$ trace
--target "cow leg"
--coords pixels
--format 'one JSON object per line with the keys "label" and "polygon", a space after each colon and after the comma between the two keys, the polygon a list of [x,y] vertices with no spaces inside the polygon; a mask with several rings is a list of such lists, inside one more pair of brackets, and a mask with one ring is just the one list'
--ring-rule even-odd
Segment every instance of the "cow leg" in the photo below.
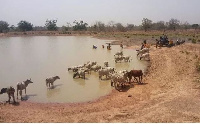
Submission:
{"label": "cow leg", "polygon": [[14,93],[12,94],[14,95],[12,95],[14,103],[16,103]]}
{"label": "cow leg", "polygon": [[131,84],[132,78],[132,77],[128,77],[128,80]]}
{"label": "cow leg", "polygon": [[111,85],[113,88],[113,81],[111,81]]}
{"label": "cow leg", "polygon": [[26,87],[25,89],[25,95],[26,93]]}
{"label": "cow leg", "polygon": [[137,78],[135,76],[134,78],[137,82],[138,83],[139,83]]}
{"label": "cow leg", "polygon": [[10,94],[9,92],[8,95],[8,101],[10,104],[10,98],[11,100]]}
{"label": "cow leg", "polygon": [[17,90],[17,100],[18,98],[18,88]]}
{"label": "cow leg", "polygon": [[131,83],[132,77],[130,77],[128,78],[130,83]]}
{"label": "cow leg", "polygon": [[19,90],[19,93],[21,97],[21,101],[22,99],[22,90]]}
{"label": "cow leg", "polygon": [[137,78],[139,79],[139,83],[141,83],[140,76]]}

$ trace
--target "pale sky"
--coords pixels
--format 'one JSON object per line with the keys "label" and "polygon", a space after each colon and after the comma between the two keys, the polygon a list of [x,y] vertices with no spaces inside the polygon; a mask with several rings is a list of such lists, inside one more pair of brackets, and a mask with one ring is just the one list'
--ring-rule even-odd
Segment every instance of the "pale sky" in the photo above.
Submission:
{"label": "pale sky", "polygon": [[35,26],[44,26],[47,19],[58,19],[57,25],[59,26],[66,25],[68,21],[72,24],[74,20],[82,20],[86,22],[90,25],[93,25],[96,21],[100,21],[106,24],[110,21],[114,21],[115,23],[119,22],[125,25],[128,23],[131,24],[140,25],[143,18],[148,18],[154,22],[161,21],[168,21],[172,18],[178,19],[182,22],[188,21],[191,24],[195,23],[200,24],[200,0],[0,0],[1,7],[0,8],[0,20],[7,21],[11,25],[17,26],[17,23],[22,20],[25,20],[32,23]]}

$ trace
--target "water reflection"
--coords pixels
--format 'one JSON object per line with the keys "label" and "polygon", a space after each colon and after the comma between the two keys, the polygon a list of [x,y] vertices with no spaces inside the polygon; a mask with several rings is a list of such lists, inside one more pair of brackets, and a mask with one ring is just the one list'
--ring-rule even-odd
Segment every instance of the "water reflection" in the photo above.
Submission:
{"label": "water reflection", "polygon": [[46,94],[47,98],[51,98],[56,96],[60,94],[60,90],[62,89],[58,88],[56,88],[50,89],[52,88],[48,89],[47,88],[47,93]]}
{"label": "water reflection", "polygon": [[73,81],[77,84],[84,87],[85,85],[86,84],[84,79],[74,79]]}

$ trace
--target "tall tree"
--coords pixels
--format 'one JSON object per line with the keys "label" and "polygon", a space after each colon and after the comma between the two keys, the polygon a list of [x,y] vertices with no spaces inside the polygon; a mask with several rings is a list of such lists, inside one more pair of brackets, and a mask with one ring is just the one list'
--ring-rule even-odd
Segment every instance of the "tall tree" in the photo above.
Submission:
{"label": "tall tree", "polygon": [[176,19],[172,19],[174,18],[170,19],[168,23],[168,27],[169,29],[173,29],[175,31],[180,25],[180,21]]}
{"label": "tall tree", "polygon": [[0,21],[0,33],[7,32],[9,30],[9,26],[8,28],[9,24],[5,21]]}
{"label": "tall tree", "polygon": [[87,30],[87,26],[88,24],[82,21],[78,22],[76,20],[72,23],[75,23],[75,26],[73,26],[74,31],[80,31]]}
{"label": "tall tree", "polygon": [[47,30],[52,31],[56,31],[57,29],[57,24],[56,26],[57,20],[46,20],[45,26],[47,27]]}
{"label": "tall tree", "polygon": [[19,30],[24,31],[31,31],[33,29],[33,25],[30,23],[26,21],[23,21],[23,20],[19,22],[18,25]]}
{"label": "tall tree", "polygon": [[142,23],[142,27],[144,28],[145,32],[150,28],[151,28],[152,24],[152,20],[146,19],[148,18],[143,18]]}

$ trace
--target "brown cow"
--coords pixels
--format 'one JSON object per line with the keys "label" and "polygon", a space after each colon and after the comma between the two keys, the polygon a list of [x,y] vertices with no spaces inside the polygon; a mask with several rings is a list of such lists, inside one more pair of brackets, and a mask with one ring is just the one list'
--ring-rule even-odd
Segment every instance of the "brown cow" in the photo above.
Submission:
{"label": "brown cow", "polygon": [[[130,83],[133,76],[135,80],[136,79],[138,83],[143,83],[142,82],[142,78],[143,74],[142,70],[131,70],[131,71],[127,73],[127,75]],[[140,78],[139,79],[139,82],[138,81],[136,77]]]}

